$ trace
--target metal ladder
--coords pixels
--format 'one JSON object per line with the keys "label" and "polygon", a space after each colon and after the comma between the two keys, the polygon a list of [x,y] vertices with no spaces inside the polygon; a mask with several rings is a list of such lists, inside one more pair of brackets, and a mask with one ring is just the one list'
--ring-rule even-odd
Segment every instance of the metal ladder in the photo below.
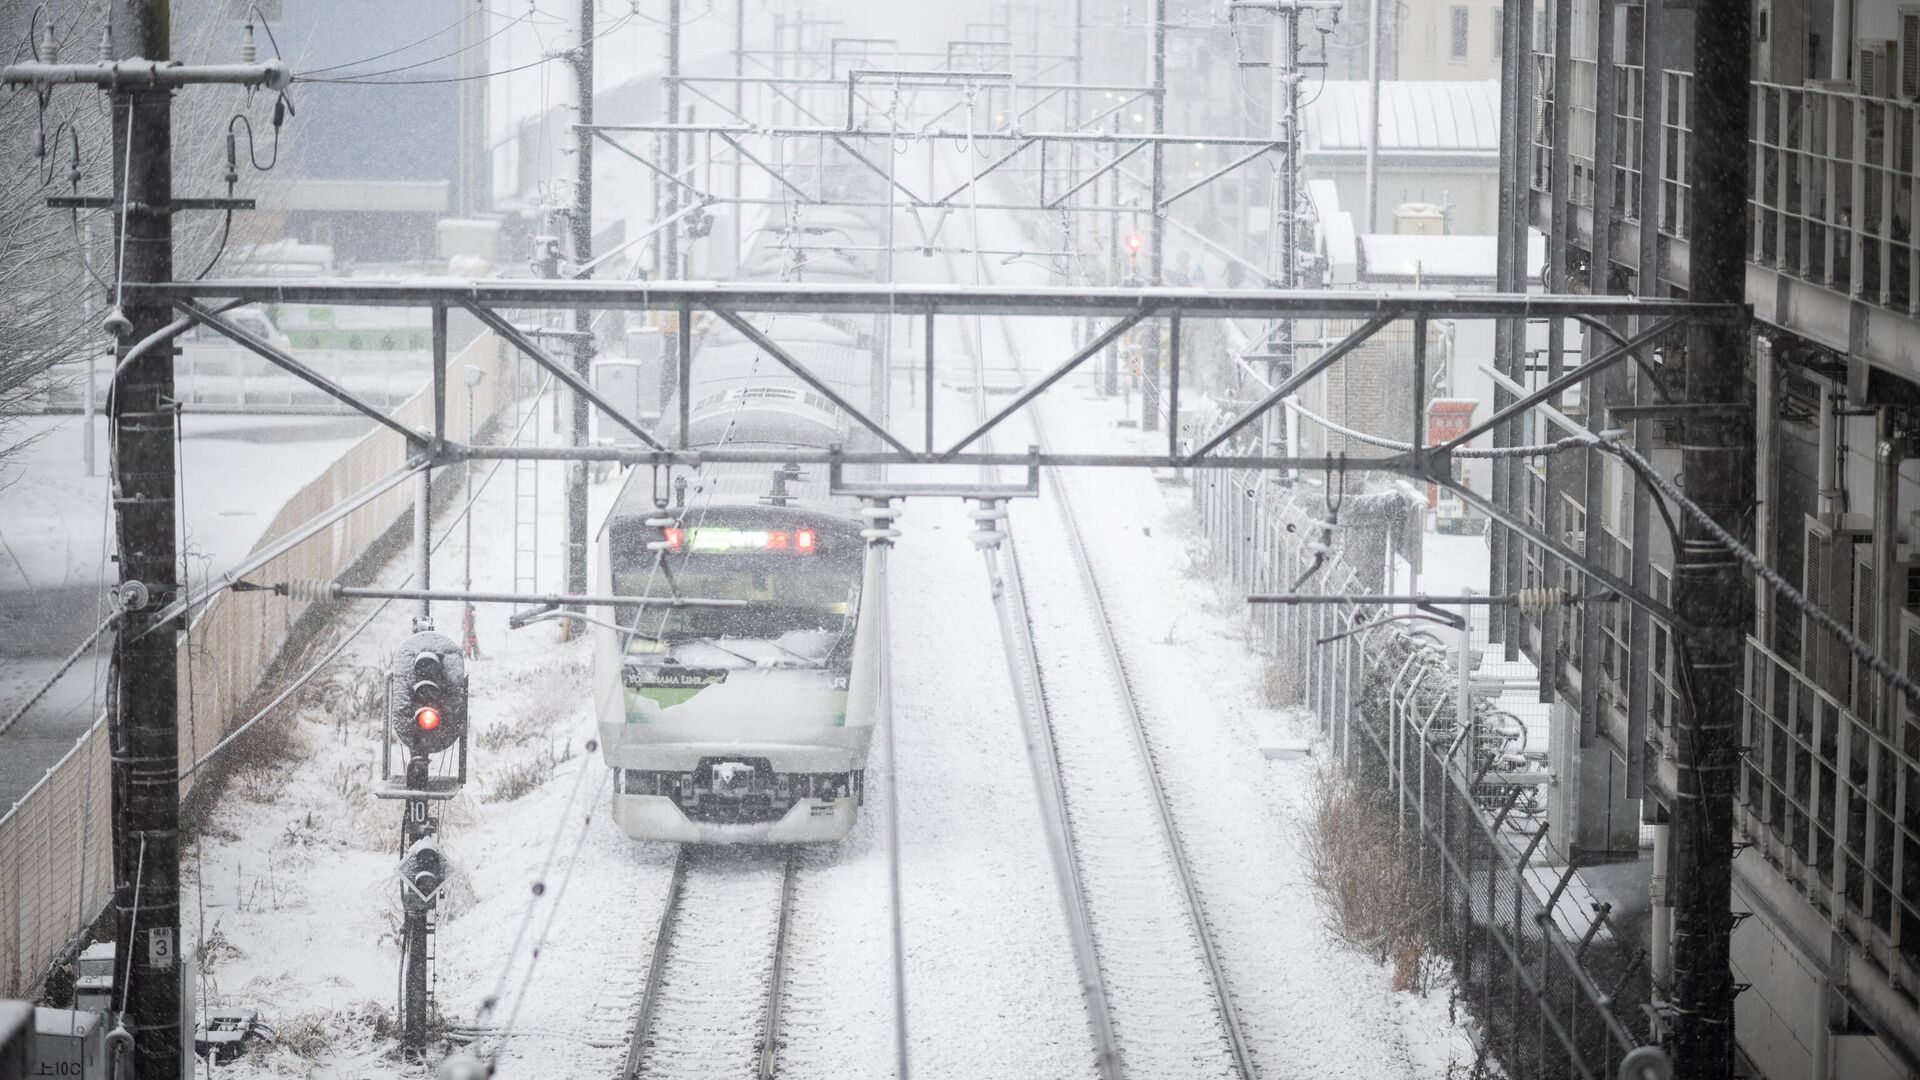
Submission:
{"label": "metal ladder", "polygon": [[[513,560],[514,592],[521,594],[536,593],[539,539],[539,462],[530,460],[515,460],[513,464],[514,552]],[[524,433],[515,439],[516,445],[540,445],[540,425],[538,413],[542,403],[537,395],[526,404],[526,412],[517,412],[516,429],[526,420]],[[515,378],[517,386],[538,385],[524,379],[530,361],[516,351]]]}

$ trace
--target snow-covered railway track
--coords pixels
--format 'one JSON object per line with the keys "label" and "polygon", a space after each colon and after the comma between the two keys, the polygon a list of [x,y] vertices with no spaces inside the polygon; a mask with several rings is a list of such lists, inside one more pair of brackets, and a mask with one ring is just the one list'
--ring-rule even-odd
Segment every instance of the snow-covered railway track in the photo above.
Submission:
{"label": "snow-covered railway track", "polygon": [[796,862],[791,849],[705,849],[680,847],[621,1074],[622,1079],[773,1075]]}
{"label": "snow-covered railway track", "polygon": [[[1005,571],[1034,643],[1032,676],[1042,695],[1042,714],[1053,749],[1053,781],[1065,804],[1075,861],[1079,868],[1125,1075],[1256,1076],[1235,1004],[1097,582],[1069,506],[1057,491],[1051,506],[1055,520],[1021,532],[1025,540]],[[1033,589],[1022,579],[1021,566],[1039,563],[1043,547],[1066,548],[1080,572],[1078,582],[1050,577]]]}
{"label": "snow-covered railway track", "polygon": [[[1099,1065],[1104,1076],[1195,1076],[1255,1080],[1251,1054],[1157,767],[1087,549],[1056,476],[1044,504],[1052,519],[1020,545],[1033,565],[1067,548],[1078,571],[1080,589],[1053,579],[1033,598],[1024,584],[1014,541],[1008,540],[1000,569],[1010,670],[1038,732],[1034,752],[1049,813],[1061,815],[1070,864],[1063,873],[1068,927],[1079,952]],[[976,420],[985,419],[984,341],[962,335],[973,369]],[[1018,369],[1018,352],[1007,350]]]}

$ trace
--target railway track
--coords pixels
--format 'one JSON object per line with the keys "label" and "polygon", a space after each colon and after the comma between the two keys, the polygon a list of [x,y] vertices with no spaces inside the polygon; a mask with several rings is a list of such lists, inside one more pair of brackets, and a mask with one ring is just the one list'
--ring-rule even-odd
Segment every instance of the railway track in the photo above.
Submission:
{"label": "railway track", "polygon": [[[1106,1076],[1217,1076],[1256,1080],[1252,1056],[1170,805],[1081,530],[1058,475],[1049,475],[1054,527],[1035,531],[1030,540],[1065,544],[1076,569],[1079,589],[1052,580],[1037,601],[1024,586],[1016,544],[1009,539],[999,571],[1010,618],[1003,618],[1016,685],[1042,734],[1035,756],[1050,792],[1049,813],[1062,816],[1072,867],[1064,882],[1069,926],[1082,962],[1099,1063]],[[967,339],[977,387],[985,387],[985,340]],[[993,320],[1020,375],[1019,353],[1000,320]],[[976,391],[976,412],[984,419],[985,399]],[[1044,434],[1035,418],[1034,441],[1044,446]]]}
{"label": "railway track", "polygon": [[622,1080],[686,1077],[753,1076],[766,1080],[774,1075],[788,938],[797,860],[792,849],[706,849],[682,846],[679,850],[622,1069]]}

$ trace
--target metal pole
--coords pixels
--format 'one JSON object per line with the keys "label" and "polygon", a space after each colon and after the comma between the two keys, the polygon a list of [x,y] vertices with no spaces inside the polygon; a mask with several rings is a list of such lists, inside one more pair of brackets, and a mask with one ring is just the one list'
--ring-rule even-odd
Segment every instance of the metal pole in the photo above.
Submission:
{"label": "metal pole", "polygon": [[[576,128],[576,173],[570,225],[575,275],[591,264],[593,233],[593,134],[585,125],[592,125],[594,114],[593,40],[595,35],[594,0],[580,0],[578,40],[572,59],[576,80],[576,103],[580,127]],[[569,466],[566,485],[567,533],[567,586],[570,592],[583,593],[587,587],[588,469],[584,461]],[[574,373],[585,385],[591,385],[594,347],[592,314],[583,304],[574,311]],[[572,446],[589,445],[589,401],[584,394],[572,393]],[[563,634],[573,625],[570,621],[563,626]],[[591,277],[590,269],[581,276]]]}
{"label": "metal pole", "polygon": [[[669,124],[682,124],[680,74],[682,11],[681,0],[670,0],[668,14],[665,102],[666,119]],[[679,229],[677,225],[668,229],[663,237],[664,263],[664,278],[678,280],[684,277],[679,246]],[[680,179],[681,134],[670,131],[666,136],[666,161],[668,174],[676,180]],[[681,195],[677,184],[668,183],[666,193],[665,217],[679,212]]]}
{"label": "metal pole", "polygon": [[[97,408],[95,382],[98,366],[93,350],[87,349],[87,368],[83,391],[84,399],[83,458],[86,477],[93,478],[96,474],[96,446],[95,419]],[[93,222],[90,215],[82,227],[81,258],[83,268],[89,277],[93,276],[92,250],[94,242]],[[91,319],[94,314],[93,293],[87,290],[86,314]]]}
{"label": "metal pole", "polygon": [[[1119,256],[1119,233],[1121,225],[1119,194],[1119,169],[1109,171],[1109,194],[1108,205],[1114,207],[1109,219],[1108,236],[1108,258],[1106,279],[1103,284],[1111,286],[1119,283],[1121,278]],[[1116,343],[1107,347],[1102,392],[1106,397],[1118,393],[1120,345]],[[1110,120],[1109,126],[1113,135],[1118,136],[1120,119],[1117,113]],[[1115,154],[1119,153],[1116,142]]]}
{"label": "metal pole", "polygon": [[[1152,146],[1151,169],[1150,245],[1148,280],[1155,287],[1163,285],[1165,221],[1161,204],[1164,198],[1164,145],[1157,141]],[[1140,428],[1144,431],[1157,431],[1159,426],[1161,359],[1161,329],[1157,319],[1147,327],[1147,340],[1143,358]],[[1152,130],[1155,135],[1165,134],[1166,96],[1166,0],[1154,0],[1152,19]]]}
{"label": "metal pole", "polygon": [[1369,119],[1366,143],[1365,174],[1365,215],[1366,229],[1369,234],[1377,233],[1377,166],[1381,77],[1379,53],[1381,5],[1380,0],[1371,0],[1369,11],[1368,69],[1369,85]]}
{"label": "metal pole", "polygon": [[[745,0],[735,0],[734,74],[736,79],[745,80]],[[741,259],[744,234],[742,208],[736,207],[731,232],[732,251],[726,265],[737,270]],[[734,157],[732,190],[736,199],[744,199],[744,156],[736,150]],[[739,81],[734,84],[734,109],[736,116],[745,116],[745,82]]]}
{"label": "metal pole", "polygon": [[[472,592],[473,538],[473,474],[476,462],[468,461],[463,464],[465,519],[463,590]],[[473,446],[476,426],[476,389],[481,377],[481,370],[470,365],[466,369],[466,380],[468,391],[468,414],[466,430],[466,443]],[[470,660],[478,654],[474,606],[470,601],[464,604],[462,619],[462,653]]]}
{"label": "metal pole", "polygon": [[[1675,893],[1672,918],[1674,987],[1673,1060],[1676,1076],[1725,1076],[1733,1072],[1733,982],[1730,965],[1733,799],[1740,772],[1743,658],[1752,594],[1743,583],[1739,565],[1690,514],[1686,519],[1672,591],[1677,611],[1698,628],[1686,638],[1692,693],[1676,743],[1676,785],[1671,832]],[[1727,303],[1743,303],[1748,230],[1750,7],[1744,0],[1705,0],[1695,11],[1692,147],[1689,159],[1691,243],[1690,298]],[[1746,537],[1755,481],[1751,416],[1733,418],[1697,409],[1683,418],[1682,471],[1685,492],[1735,537]],[[1695,405],[1746,401],[1745,326],[1719,318],[1691,328],[1684,371],[1686,401]]]}
{"label": "metal pole", "polygon": [[[416,477],[414,516],[414,551],[416,567],[414,576],[422,589],[431,589],[431,533],[430,528],[431,468],[423,468]],[[420,601],[415,620],[415,631],[432,629],[431,600],[424,597]]]}
{"label": "metal pole", "polygon": [[[132,1074],[143,1077],[177,1076],[182,1070],[178,810],[178,622],[156,628],[154,615],[178,598],[173,345],[150,348],[119,372],[110,406],[120,594],[128,613],[116,633],[113,666],[116,701],[110,718],[115,904],[121,1021],[134,1037]],[[124,254],[118,280],[128,283],[165,282],[174,274],[170,215],[130,210],[171,204],[171,93],[167,89],[124,83],[111,92],[115,190],[128,204],[116,217],[116,239]],[[111,48],[115,58],[170,58],[169,0],[115,0],[110,21]],[[122,310],[131,325],[115,352],[123,361],[131,346],[169,325],[173,312],[165,305],[141,303]]]}

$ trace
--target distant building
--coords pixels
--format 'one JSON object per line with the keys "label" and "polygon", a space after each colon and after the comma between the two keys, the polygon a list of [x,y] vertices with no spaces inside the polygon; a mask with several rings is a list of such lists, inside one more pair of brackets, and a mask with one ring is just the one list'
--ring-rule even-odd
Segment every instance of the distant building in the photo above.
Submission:
{"label": "distant building", "polygon": [[[469,167],[481,153],[484,103],[477,89],[486,68],[481,18],[472,5],[455,0],[420,0],[400,5],[371,0],[334,0],[326,5],[272,3],[268,13],[278,50],[302,77],[292,96],[297,112],[284,126],[279,164],[267,176],[256,230],[270,239],[275,232],[269,215],[280,215],[278,234],[292,241],[329,246],[339,264],[434,261],[439,257],[439,221],[485,207],[485,173]],[[264,162],[272,153],[270,128],[258,125],[255,154]],[[418,43],[395,51],[395,41]]]}
{"label": "distant building", "polygon": [[1351,208],[1358,229],[1373,232],[1392,232],[1396,209],[1407,203],[1434,204],[1444,211],[1446,234],[1493,235],[1496,230],[1499,159],[1499,82],[1381,82],[1380,89],[1376,187],[1373,226],[1369,227],[1365,207],[1370,85],[1363,81],[1328,81],[1303,112],[1303,158],[1308,180],[1331,180],[1338,188],[1341,205]]}

